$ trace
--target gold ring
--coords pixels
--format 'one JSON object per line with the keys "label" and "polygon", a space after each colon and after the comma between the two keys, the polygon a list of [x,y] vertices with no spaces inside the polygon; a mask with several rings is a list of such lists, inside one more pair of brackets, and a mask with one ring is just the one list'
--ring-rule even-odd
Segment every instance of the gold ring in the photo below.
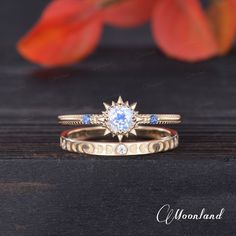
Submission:
{"label": "gold ring", "polygon": [[116,102],[112,102],[112,104],[103,103],[105,107],[105,111],[102,112],[102,114],[92,114],[64,115],[58,116],[59,122],[60,124],[69,125],[96,125],[100,126],[104,128],[104,135],[112,134],[112,136],[117,136],[120,142],[121,142],[124,136],[128,137],[130,134],[137,135],[136,131],[139,125],[147,125],[170,124],[176,124],[181,122],[181,116],[177,114],[140,114],[135,110],[137,103],[134,103],[130,105],[128,101],[124,102],[120,96]]}
{"label": "gold ring", "polygon": [[61,134],[60,141],[60,145],[63,149],[71,152],[82,153],[93,155],[112,156],[117,156],[140,155],[149,154],[153,153],[162,152],[173,149],[177,147],[179,142],[178,133],[174,130],[164,128],[141,126],[136,128],[138,138],[134,140],[127,138],[122,142],[114,142],[103,136],[104,132],[104,128],[100,127],[81,127],[73,130],[65,131]]}

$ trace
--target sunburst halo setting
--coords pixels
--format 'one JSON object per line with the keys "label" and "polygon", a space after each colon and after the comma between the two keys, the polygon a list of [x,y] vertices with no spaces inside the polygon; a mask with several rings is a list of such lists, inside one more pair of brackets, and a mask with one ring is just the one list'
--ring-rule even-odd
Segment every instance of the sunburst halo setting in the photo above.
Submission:
{"label": "sunburst halo setting", "polygon": [[130,105],[128,101],[124,102],[123,103],[123,98],[119,97],[116,103],[114,102],[110,105],[106,103],[103,103],[105,107],[106,111],[103,112],[104,118],[103,126],[106,128],[104,135],[107,135],[111,133],[113,136],[117,136],[120,142],[121,141],[125,135],[127,138],[130,133],[136,135],[136,133],[135,129],[137,125],[138,119],[137,121],[137,116],[138,112],[136,111],[135,110],[137,102]]}

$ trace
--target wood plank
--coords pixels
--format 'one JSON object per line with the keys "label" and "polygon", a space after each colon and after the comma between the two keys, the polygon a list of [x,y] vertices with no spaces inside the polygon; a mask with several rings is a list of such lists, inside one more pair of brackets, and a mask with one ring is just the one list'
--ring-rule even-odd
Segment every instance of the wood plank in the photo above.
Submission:
{"label": "wood plank", "polygon": [[[62,126],[49,124],[33,125],[22,125],[16,124],[18,125],[5,125],[0,128],[0,150],[1,148],[0,157],[8,159],[13,158],[33,158],[31,159],[40,158],[83,158],[87,158],[86,155],[73,154],[61,150],[59,146],[59,136],[63,128]],[[161,153],[140,157],[140,159],[155,159],[159,157],[172,157],[170,158],[189,156],[194,156],[198,158],[211,158],[218,157],[223,159],[225,158],[229,158],[234,162],[234,155],[236,152],[236,131],[235,126],[215,125],[182,125],[178,127],[176,126],[172,127],[179,129],[180,139],[180,147],[170,152],[165,153]],[[101,158],[91,157],[97,159]]]}
{"label": "wood plank", "polygon": [[[218,159],[199,159],[189,157],[185,159],[158,158],[158,161],[154,160],[104,160],[85,159],[69,160],[0,160],[0,219],[0,228],[4,235],[64,235],[171,235],[175,232],[179,235],[234,235],[235,229],[234,219],[235,207],[235,178],[235,162],[229,162]],[[195,222],[187,221],[175,222],[168,226],[157,223],[155,219],[158,209],[167,202],[175,208],[183,208],[190,212],[196,212],[205,207],[210,212],[218,212],[221,207],[226,209],[224,218],[220,221],[214,222],[199,221]]]}
{"label": "wood plank", "polygon": [[[234,235],[236,231],[234,222],[236,193],[236,163],[235,159],[236,149],[236,124],[235,95],[236,77],[234,52],[224,59],[216,59],[208,62],[193,64],[187,64],[165,59],[156,49],[131,49],[119,50],[102,48],[88,60],[75,67],[64,69],[42,70],[23,61],[14,54],[7,55],[3,46],[0,61],[0,176],[0,235],[35,235],[65,236],[78,235],[172,235],[174,231],[177,235]],[[174,127],[180,132],[181,144],[179,148],[171,152],[140,157],[116,158],[92,157],[65,152],[60,149],[58,136],[61,131],[68,128],[57,125],[56,115],[65,113],[87,112],[101,112],[102,101],[109,101],[116,98],[119,94],[132,101],[137,101],[140,112],[158,112],[162,113],[177,112],[183,114],[183,124]],[[157,223],[155,217],[159,208],[168,202],[173,208],[182,208],[191,213],[196,212],[205,207],[210,212],[218,212],[220,208],[225,208],[224,219],[216,222],[200,222],[183,221],[174,223],[168,226]]]}

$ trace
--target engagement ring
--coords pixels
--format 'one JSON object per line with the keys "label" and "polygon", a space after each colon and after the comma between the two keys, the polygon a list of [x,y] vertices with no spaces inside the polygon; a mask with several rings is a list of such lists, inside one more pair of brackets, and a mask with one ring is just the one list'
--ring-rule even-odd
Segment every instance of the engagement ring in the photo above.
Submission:
{"label": "engagement ring", "polygon": [[181,122],[181,116],[177,114],[139,114],[139,112],[135,110],[137,103],[129,104],[129,101],[124,102],[120,96],[116,102],[112,102],[111,105],[104,103],[105,110],[100,114],[88,114],[66,115],[62,115],[58,117],[60,124],[69,125],[86,125],[99,126],[104,128],[104,135],[112,134],[113,137],[117,136],[120,143],[125,135],[127,138],[130,134],[137,135],[137,128],[141,125],[149,125],[153,126],[161,124],[176,124]]}

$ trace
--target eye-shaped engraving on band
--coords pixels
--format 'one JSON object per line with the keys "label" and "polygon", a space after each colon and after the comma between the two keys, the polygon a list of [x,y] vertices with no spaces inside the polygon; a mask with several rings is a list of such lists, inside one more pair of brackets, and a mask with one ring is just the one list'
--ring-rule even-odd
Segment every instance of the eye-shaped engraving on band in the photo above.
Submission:
{"label": "eye-shaped engraving on band", "polygon": [[160,148],[160,146],[158,142],[151,142],[148,147],[149,151],[149,152],[154,153],[154,152],[158,152]]}
{"label": "eye-shaped engraving on band", "polygon": [[165,141],[164,144],[164,151],[168,151],[166,150],[170,149],[169,141]]}
{"label": "eye-shaped engraving on band", "polygon": [[170,149],[173,149],[174,147],[174,140],[172,138],[169,142],[170,146]]}
{"label": "eye-shaped engraving on band", "polygon": [[159,152],[162,152],[164,149],[164,143],[161,141],[159,141]]}
{"label": "eye-shaped engraving on band", "polygon": [[95,148],[94,152],[98,154],[101,154],[103,151],[103,146],[98,144],[95,146]]}
{"label": "eye-shaped engraving on band", "polygon": [[137,144],[132,144],[131,146],[130,144],[129,150],[132,154],[136,154],[137,152]]}
{"label": "eye-shaped engraving on band", "polygon": [[141,153],[147,153],[148,151],[148,145],[145,143],[141,144],[139,147],[139,151],[140,149]]}
{"label": "eye-shaped engraving on band", "polygon": [[71,148],[73,152],[77,152],[77,144],[76,143],[72,143]]}
{"label": "eye-shaped engraving on band", "polygon": [[110,145],[106,145],[106,154],[112,154],[113,150],[113,147]]}
{"label": "eye-shaped engraving on band", "polygon": [[82,153],[84,153],[83,147],[83,143],[78,143],[77,146],[77,152]]}
{"label": "eye-shaped engraving on band", "polygon": [[61,145],[62,149],[65,149],[66,147],[66,142],[63,138],[59,139],[61,140]]}
{"label": "eye-shaped engraving on band", "polygon": [[90,154],[94,153],[94,149],[95,149],[94,145],[91,143],[87,143],[83,145],[83,151],[88,154]]}
{"label": "eye-shaped engraving on band", "polygon": [[71,144],[72,143],[68,142],[66,144],[66,149],[69,151],[71,151]]}
{"label": "eye-shaped engraving on band", "polygon": [[177,147],[179,143],[179,139],[177,135],[174,139],[175,147]]}

